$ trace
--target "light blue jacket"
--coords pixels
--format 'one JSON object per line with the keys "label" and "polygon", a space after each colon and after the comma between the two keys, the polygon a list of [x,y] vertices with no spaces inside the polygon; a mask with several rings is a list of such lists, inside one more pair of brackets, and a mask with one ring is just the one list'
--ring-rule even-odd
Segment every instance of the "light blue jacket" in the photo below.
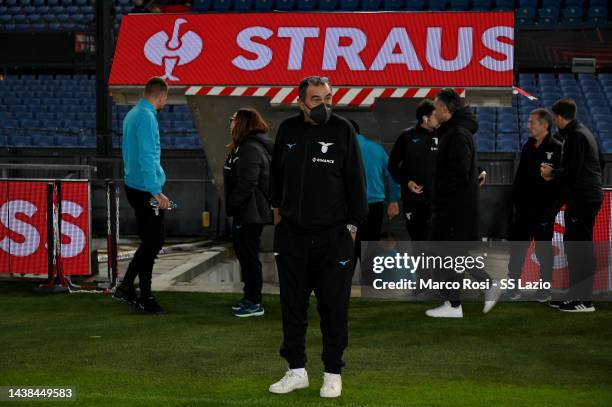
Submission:
{"label": "light blue jacket", "polygon": [[154,106],[148,100],[142,99],[128,112],[123,122],[123,129],[122,152],[124,164],[124,180],[126,185],[132,188],[148,192],[154,195],[161,193],[166,180],[165,174],[160,162],[161,153],[159,129]]}
{"label": "light blue jacket", "polygon": [[360,149],[365,172],[366,180],[368,203],[385,202],[385,178],[389,187],[389,202],[397,202],[400,198],[400,186],[394,182],[388,170],[388,164],[389,158],[383,147],[378,143],[368,139],[360,133],[357,138]]}

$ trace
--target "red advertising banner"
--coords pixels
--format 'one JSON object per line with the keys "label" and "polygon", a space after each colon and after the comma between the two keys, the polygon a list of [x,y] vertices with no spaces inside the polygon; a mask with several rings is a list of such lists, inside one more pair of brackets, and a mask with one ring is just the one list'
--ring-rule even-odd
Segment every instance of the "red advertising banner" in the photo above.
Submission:
{"label": "red advertising banner", "polygon": [[251,13],[128,15],[123,19],[109,81],[110,85],[144,85],[151,76],[162,76],[172,85],[295,85],[304,77],[312,75],[328,76],[334,85],[358,86],[511,87],[513,83],[514,18],[513,12],[484,12],[434,13],[393,12],[389,13]]}
{"label": "red advertising banner", "polygon": [[[2,180],[0,184],[0,273],[31,274],[47,274],[47,217],[46,213],[47,203],[47,181],[32,181]],[[89,186],[86,181],[62,182],[62,228],[61,244],[62,257],[61,266],[65,275],[90,275],[89,238]]]}

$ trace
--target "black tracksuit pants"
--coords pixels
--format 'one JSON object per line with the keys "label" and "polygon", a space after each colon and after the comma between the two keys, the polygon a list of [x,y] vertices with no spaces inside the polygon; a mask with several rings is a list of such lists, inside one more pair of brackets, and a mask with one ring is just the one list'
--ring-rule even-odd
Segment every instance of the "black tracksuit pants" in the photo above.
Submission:
{"label": "black tracksuit pants", "polygon": [[317,231],[307,231],[294,227],[284,220],[275,227],[274,245],[279,276],[283,331],[283,341],[280,351],[281,356],[287,360],[291,369],[304,368],[307,361],[305,348],[307,325],[307,313],[311,294],[313,290],[317,299],[317,308],[320,318],[320,327],[323,339],[322,359],[325,367],[325,372],[339,374],[344,364],[342,357],[348,342],[348,310],[353,272],[354,241],[344,224]]}
{"label": "black tracksuit pants", "polygon": [[141,293],[141,297],[145,298],[151,294],[151,287],[152,271],[155,260],[163,245],[165,239],[164,222],[164,210],[160,210],[158,214],[156,215],[149,202],[152,197],[150,193],[131,188],[126,185],[125,190],[128,202],[134,211],[137,223],[138,232],[141,242],[123,278],[122,284],[129,286],[133,286],[136,276],[138,276]]}
{"label": "black tracksuit pants", "polygon": [[568,263],[570,282],[570,286],[569,299],[573,300],[588,301],[592,301],[593,283],[596,265],[596,260],[592,238],[595,219],[600,208],[602,202],[582,202],[580,203],[568,203],[564,212],[565,221],[564,247]]}
{"label": "black tracksuit pants", "polygon": [[515,280],[521,277],[526,254],[532,240],[535,240],[535,253],[540,264],[540,277],[543,281],[552,283],[554,256],[552,242],[554,231],[555,217],[549,215],[533,212],[517,210],[511,232],[510,236],[511,246],[510,260],[508,266],[508,277]]}
{"label": "black tracksuit pants", "polygon": [[255,304],[261,304],[262,294],[262,264],[259,257],[262,230],[264,225],[254,223],[241,225],[234,222],[232,229],[234,247],[241,270],[241,277],[244,284],[243,290],[244,292],[244,298]]}
{"label": "black tracksuit pants", "polygon": [[406,229],[412,241],[424,241],[428,240],[430,234],[432,213],[431,205],[427,203],[404,202],[403,207]]}

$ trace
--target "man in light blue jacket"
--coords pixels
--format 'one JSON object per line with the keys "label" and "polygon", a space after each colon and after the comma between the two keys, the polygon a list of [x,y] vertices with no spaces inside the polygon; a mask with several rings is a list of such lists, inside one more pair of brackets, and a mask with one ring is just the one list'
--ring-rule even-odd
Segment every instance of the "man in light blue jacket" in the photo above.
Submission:
{"label": "man in light blue jacket", "polygon": [[359,226],[356,241],[356,258],[360,258],[361,241],[379,241],[381,236],[384,211],[384,203],[387,196],[385,188],[385,181],[387,182],[389,203],[387,210],[387,215],[390,220],[399,214],[400,187],[392,178],[388,170],[388,165],[389,157],[382,145],[365,137],[360,131],[359,125],[355,121],[351,120],[350,121],[358,135],[357,138],[363,163],[365,173],[369,211],[367,218],[363,224]]}
{"label": "man in light blue jacket", "polygon": [[[151,282],[153,265],[164,242],[164,209],[169,209],[170,201],[162,192],[166,177],[160,162],[161,151],[157,113],[165,106],[168,92],[168,85],[162,78],[154,77],[149,80],[145,88],[144,96],[128,113],[124,119],[123,126],[122,152],[124,164],[124,179],[126,196],[135,213],[141,243],[129,265],[121,284],[117,288],[113,297],[120,301],[136,305],[146,313],[159,314],[165,312],[151,293]],[[139,279],[140,289],[140,299],[136,295],[134,284],[137,275]],[[157,201],[159,210],[155,211],[150,202],[153,197]]]}

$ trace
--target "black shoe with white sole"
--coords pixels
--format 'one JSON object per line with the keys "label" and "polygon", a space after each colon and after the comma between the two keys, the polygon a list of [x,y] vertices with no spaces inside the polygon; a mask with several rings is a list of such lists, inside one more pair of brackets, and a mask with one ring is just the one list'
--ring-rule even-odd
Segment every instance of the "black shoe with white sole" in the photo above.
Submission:
{"label": "black shoe with white sole", "polygon": [[151,295],[145,298],[141,298],[138,302],[139,307],[144,313],[160,315],[165,313],[165,310],[161,307],[157,301],[154,296]]}
{"label": "black shoe with white sole", "polygon": [[549,307],[553,308],[558,309],[565,303],[563,302],[570,302],[568,301],[549,301],[548,303]]}
{"label": "black shoe with white sole", "polygon": [[570,301],[568,302],[564,302],[559,308],[560,311],[567,312],[572,312],[576,313],[581,312],[594,312],[595,308],[592,303],[593,302],[587,301]]}
{"label": "black shoe with white sole", "polygon": [[136,305],[138,299],[135,288],[133,286],[131,287],[122,284],[118,286],[113,294],[113,298],[118,301],[132,305]]}

